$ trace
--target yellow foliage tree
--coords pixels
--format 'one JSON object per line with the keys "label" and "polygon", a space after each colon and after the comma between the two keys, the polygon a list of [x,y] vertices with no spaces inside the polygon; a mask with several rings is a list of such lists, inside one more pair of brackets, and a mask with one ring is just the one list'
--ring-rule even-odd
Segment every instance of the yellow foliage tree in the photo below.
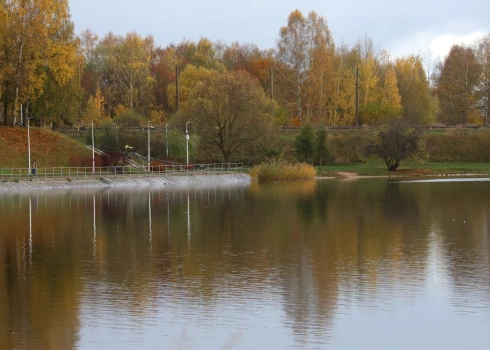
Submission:
{"label": "yellow foliage tree", "polygon": [[429,83],[423,67],[422,60],[417,56],[412,56],[397,59],[394,67],[397,77],[397,82],[401,99],[402,110],[401,112],[404,119],[417,123],[430,123],[434,121],[437,111],[437,104],[431,94]]}
{"label": "yellow foliage tree", "polygon": [[90,96],[86,106],[85,111],[82,116],[81,124],[85,126],[91,124],[92,121],[97,124],[107,120],[111,120],[110,117],[106,116],[104,112],[104,98],[99,88],[96,91],[96,96]]}
{"label": "yellow foliage tree", "polygon": [[[200,81],[212,75],[214,71],[204,68],[191,65],[187,65],[183,72],[180,74],[179,81],[179,100],[181,105],[183,105],[187,102],[189,94],[195,84]],[[169,85],[167,94],[168,93],[169,104],[174,110],[176,107],[176,84],[174,83]]]}
{"label": "yellow foliage tree", "polygon": [[150,91],[154,80],[150,73],[150,60],[151,58],[149,54],[152,38],[143,38],[135,33],[128,33],[124,38],[120,37],[110,38],[106,40],[107,45],[109,48],[109,54],[107,62],[110,74],[114,80],[118,82],[119,93],[126,101],[132,111],[137,111],[139,103],[143,99],[143,95],[146,91]]}
{"label": "yellow foliage tree", "polygon": [[392,67],[386,73],[382,91],[381,92],[381,104],[383,107],[384,116],[383,114],[382,118],[399,116],[401,112],[401,97],[399,93],[397,79],[395,71]]}
{"label": "yellow foliage tree", "polygon": [[35,0],[29,1],[11,0],[5,2],[0,16],[8,20],[0,20],[3,24],[2,36],[6,39],[3,43],[7,54],[7,61],[10,67],[14,67],[4,79],[12,90],[9,95],[14,99],[9,101],[4,100],[4,104],[13,102],[13,109],[14,113],[13,124],[15,124],[19,104],[26,101],[35,99],[42,95],[45,83],[48,78],[54,79],[58,85],[63,86],[70,80],[74,73],[76,49],[76,44],[73,39],[73,25],[70,20],[67,0]]}

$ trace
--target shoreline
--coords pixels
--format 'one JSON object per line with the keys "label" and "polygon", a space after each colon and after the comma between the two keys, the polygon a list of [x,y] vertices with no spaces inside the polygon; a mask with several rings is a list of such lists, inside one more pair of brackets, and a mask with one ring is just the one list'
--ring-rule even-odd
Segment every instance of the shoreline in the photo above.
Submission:
{"label": "shoreline", "polygon": [[249,183],[252,181],[249,175],[245,173],[238,173],[234,174],[177,175],[156,176],[146,177],[127,177],[107,178],[83,180],[42,180],[11,182],[0,182],[0,193],[5,192],[25,191],[34,190],[71,189],[92,189],[123,188],[162,187],[196,186],[203,185],[224,185]]}
{"label": "shoreline", "polygon": [[489,177],[490,174],[484,173],[451,173],[429,174],[402,173],[380,175],[361,175],[355,172],[338,171],[333,174],[335,175],[325,176],[316,176],[315,179],[360,179],[383,178],[432,178],[455,177],[459,177],[463,178],[470,177]]}
{"label": "shoreline", "polygon": [[[178,175],[130,177],[102,178],[82,180],[57,180],[53,179],[49,180],[43,179],[44,180],[0,182],[0,193],[35,190],[80,189],[137,188],[154,187],[152,188],[203,186],[214,186],[240,184],[255,182],[248,173],[235,173],[233,174],[212,174]],[[416,176],[409,174],[379,175],[360,175],[354,172],[336,172],[334,176],[315,176],[312,180],[329,180],[354,181],[359,179],[420,178],[448,178],[489,177],[489,174],[467,173],[420,175]]]}

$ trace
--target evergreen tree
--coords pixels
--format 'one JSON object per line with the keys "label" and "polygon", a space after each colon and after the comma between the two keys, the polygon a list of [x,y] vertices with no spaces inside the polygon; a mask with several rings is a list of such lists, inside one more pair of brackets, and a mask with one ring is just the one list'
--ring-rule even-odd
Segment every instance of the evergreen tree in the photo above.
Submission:
{"label": "evergreen tree", "polygon": [[326,131],[322,126],[316,133],[315,154],[316,161],[320,166],[329,162],[330,156],[329,150],[328,149],[326,145],[327,138]]}
{"label": "evergreen tree", "polygon": [[312,127],[310,125],[306,125],[301,129],[300,133],[296,138],[295,143],[295,147],[296,157],[299,161],[304,162],[311,162],[313,158],[315,152],[314,145],[314,135]]}

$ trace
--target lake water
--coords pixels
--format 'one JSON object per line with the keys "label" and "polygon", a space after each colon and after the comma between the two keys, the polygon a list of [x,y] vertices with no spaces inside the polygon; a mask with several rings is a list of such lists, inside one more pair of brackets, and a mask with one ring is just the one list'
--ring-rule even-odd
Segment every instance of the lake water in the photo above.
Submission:
{"label": "lake water", "polygon": [[442,182],[390,182],[386,178],[350,181],[332,180],[261,185],[255,183],[237,186],[119,190],[82,190],[0,194],[0,349],[411,349],[490,349],[490,181]]}

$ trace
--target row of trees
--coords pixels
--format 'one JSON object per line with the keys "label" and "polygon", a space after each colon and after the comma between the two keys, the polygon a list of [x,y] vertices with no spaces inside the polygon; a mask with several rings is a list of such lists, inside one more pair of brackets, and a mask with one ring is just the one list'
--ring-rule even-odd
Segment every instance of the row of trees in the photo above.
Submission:
{"label": "row of trees", "polygon": [[490,34],[483,38],[473,47],[453,46],[449,54],[444,63],[439,66],[439,70],[436,80],[436,86],[435,90],[439,98],[440,110],[440,120],[445,123],[449,124],[472,123],[484,123],[488,125],[490,116]]}
{"label": "row of trees", "polygon": [[[360,151],[366,156],[376,156],[384,161],[389,171],[393,171],[397,170],[402,160],[407,159],[423,159],[425,151],[420,128],[415,127],[408,121],[398,117],[379,125],[378,130],[372,134],[370,139],[365,148]],[[295,140],[295,152],[297,160],[301,162],[316,164],[321,166],[327,164],[331,161],[330,153],[327,147],[327,143],[326,132],[324,128],[319,128],[315,135],[312,126],[308,124],[301,128],[301,130]]]}
{"label": "row of trees", "polygon": [[156,124],[167,122],[176,114],[175,120],[191,120],[205,142],[216,145],[227,160],[237,148],[266,140],[274,125],[299,125],[305,122],[323,125],[355,125],[356,85],[359,91],[360,124],[374,124],[400,115],[411,122],[456,124],[488,122],[490,103],[490,35],[483,38],[473,47],[454,46],[445,61],[437,63],[415,56],[392,59],[388,51],[377,48],[369,37],[363,37],[355,45],[335,44],[325,18],[312,11],[305,17],[298,9],[290,14],[286,25],[280,29],[276,49],[262,50],[252,44],[212,42],[205,38],[195,42],[187,40],[163,48],[156,45],[152,37],[129,33],[123,36],[110,33],[101,38],[88,29],[75,37],[67,0],[0,0],[0,69],[1,121],[14,125],[23,116],[32,116],[39,125],[87,125],[92,121],[112,120],[122,114],[129,112],[142,115]]}

